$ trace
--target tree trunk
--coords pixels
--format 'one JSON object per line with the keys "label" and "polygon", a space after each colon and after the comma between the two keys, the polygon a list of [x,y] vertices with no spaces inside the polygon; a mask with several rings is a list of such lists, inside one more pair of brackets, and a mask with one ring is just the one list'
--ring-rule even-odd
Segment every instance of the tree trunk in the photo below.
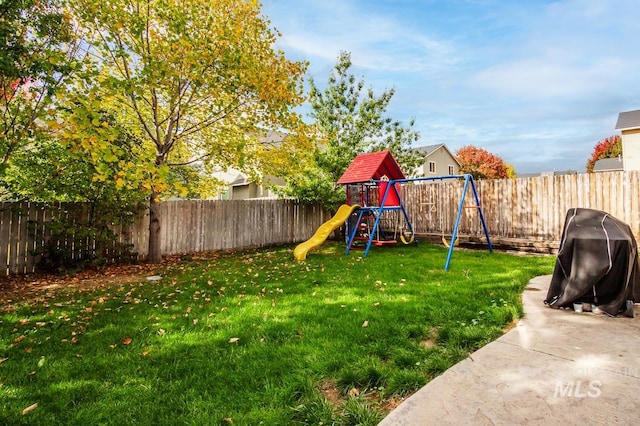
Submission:
{"label": "tree trunk", "polygon": [[148,257],[148,262],[153,263],[161,263],[162,260],[160,232],[161,226],[159,211],[158,193],[151,193],[149,208],[150,219],[149,226],[149,234]]}

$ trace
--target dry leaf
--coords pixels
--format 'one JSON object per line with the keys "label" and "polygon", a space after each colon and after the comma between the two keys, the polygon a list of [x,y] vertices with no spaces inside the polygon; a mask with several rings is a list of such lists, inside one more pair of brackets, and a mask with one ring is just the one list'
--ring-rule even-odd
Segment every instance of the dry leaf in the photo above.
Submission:
{"label": "dry leaf", "polygon": [[133,340],[129,337],[122,339],[122,343],[125,345],[129,345],[132,341]]}
{"label": "dry leaf", "polygon": [[167,332],[163,329],[160,329],[159,328],[158,333],[160,336],[164,336],[166,333]]}
{"label": "dry leaf", "polygon": [[241,339],[237,337],[234,337],[229,339],[229,343],[236,343]]}
{"label": "dry leaf", "polygon": [[362,327],[368,327],[368,320],[365,320],[362,325]]}
{"label": "dry leaf", "polygon": [[10,358],[0,358],[0,364],[1,364],[9,359]]}
{"label": "dry leaf", "polygon": [[13,344],[17,344],[21,342],[25,337],[26,336],[22,335],[18,337],[13,341]]}
{"label": "dry leaf", "polygon": [[30,406],[22,410],[21,414],[24,415],[32,411],[36,408],[37,408],[38,404],[36,403],[35,403]]}
{"label": "dry leaf", "polygon": [[147,356],[150,352],[149,350],[145,350],[142,352],[142,356]]}
{"label": "dry leaf", "polygon": [[349,396],[358,396],[360,395],[360,391],[356,388],[352,388],[348,393]]}

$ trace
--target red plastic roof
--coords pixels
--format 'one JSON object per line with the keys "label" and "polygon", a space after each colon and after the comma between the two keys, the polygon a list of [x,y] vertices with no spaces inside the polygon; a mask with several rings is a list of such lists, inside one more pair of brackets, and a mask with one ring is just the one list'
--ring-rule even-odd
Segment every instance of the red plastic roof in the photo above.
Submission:
{"label": "red plastic roof", "polygon": [[343,184],[362,183],[374,180],[378,180],[385,175],[391,180],[404,179],[405,177],[398,164],[389,150],[371,153],[358,155],[353,161],[338,181],[337,184]]}

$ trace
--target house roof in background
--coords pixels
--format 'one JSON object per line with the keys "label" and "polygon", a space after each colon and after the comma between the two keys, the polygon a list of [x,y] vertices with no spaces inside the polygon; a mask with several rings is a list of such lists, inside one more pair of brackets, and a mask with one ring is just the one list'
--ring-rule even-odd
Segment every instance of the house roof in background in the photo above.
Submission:
{"label": "house roof in background", "polygon": [[352,162],[336,184],[364,183],[373,180],[378,180],[383,176],[387,176],[389,180],[404,179],[405,176],[397,162],[389,150],[382,151],[358,155]]}
{"label": "house roof in background", "polygon": [[623,112],[619,113],[618,120],[615,129],[620,130],[636,128],[640,128],[640,110],[634,110],[632,111]]}
{"label": "house roof in background", "polygon": [[413,148],[414,151],[426,155],[424,156],[428,156],[439,148],[446,145],[442,144],[435,144],[433,145],[429,145],[417,147]]}
{"label": "house roof in background", "polygon": [[419,147],[413,148],[414,151],[424,155],[425,158],[436,152],[438,149],[443,148],[447,151],[453,160],[460,166],[459,162],[455,156],[448,148],[446,145],[441,143],[441,144],[428,145]]}
{"label": "house roof in background", "polygon": [[282,132],[271,130],[270,130],[262,137],[260,142],[263,143],[268,144],[272,144],[278,146],[284,139],[288,137],[288,134]]}
{"label": "house roof in background", "polygon": [[615,158],[607,158],[598,160],[594,163],[593,172],[599,171],[597,172],[610,171],[623,171],[623,160],[620,156]]}

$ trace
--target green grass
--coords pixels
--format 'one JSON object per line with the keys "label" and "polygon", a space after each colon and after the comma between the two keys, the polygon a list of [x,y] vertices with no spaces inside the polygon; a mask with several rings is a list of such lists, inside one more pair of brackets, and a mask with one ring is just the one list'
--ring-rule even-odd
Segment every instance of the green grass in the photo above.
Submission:
{"label": "green grass", "polygon": [[[271,425],[303,424],[374,425],[383,418],[388,402],[410,394],[473,351],[502,335],[504,327],[522,314],[520,295],[529,278],[552,272],[552,257],[522,257],[484,251],[455,251],[449,273],[442,270],[447,250],[429,244],[376,248],[364,259],[359,251],[344,257],[344,245],[329,243],[300,263],[292,261],[292,246],[224,255],[214,260],[185,262],[165,268],[162,281],[134,283],[90,290],[62,290],[4,308],[0,320],[0,424],[112,424],[117,425],[200,424]],[[37,402],[37,407],[23,415],[22,410]]]}

